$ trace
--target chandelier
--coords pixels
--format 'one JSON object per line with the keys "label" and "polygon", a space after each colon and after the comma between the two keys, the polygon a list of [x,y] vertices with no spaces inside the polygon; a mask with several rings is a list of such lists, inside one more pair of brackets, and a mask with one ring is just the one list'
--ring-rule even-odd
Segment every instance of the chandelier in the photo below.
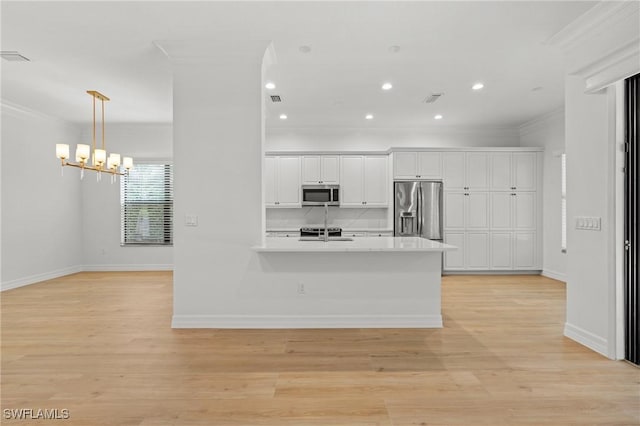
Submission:
{"label": "chandelier", "polygon": [[[115,181],[116,175],[123,175],[128,172],[133,166],[133,159],[130,157],[123,157],[121,162],[120,154],[112,153],[107,157],[105,146],[104,102],[110,99],[99,92],[90,90],[86,92],[93,97],[93,153],[91,153],[91,147],[86,144],[78,144],[76,148],[75,157],[75,162],[68,161],[69,155],[69,144],[56,144],[56,157],[61,160],[62,174],[65,166],[77,167],[81,169],[80,179],[83,179],[85,170],[97,171],[97,180],[100,181],[102,172],[110,174],[112,183]],[[101,100],[101,113],[102,143],[101,148],[97,148],[96,143],[96,99]],[[124,173],[119,171],[120,165],[125,169]],[[91,156],[91,164],[88,163]]]}

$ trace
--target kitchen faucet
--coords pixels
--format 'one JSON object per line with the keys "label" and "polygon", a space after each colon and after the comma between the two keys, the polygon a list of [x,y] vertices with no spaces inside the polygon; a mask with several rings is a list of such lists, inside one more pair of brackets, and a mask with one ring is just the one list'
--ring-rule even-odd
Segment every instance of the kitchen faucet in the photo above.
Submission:
{"label": "kitchen faucet", "polygon": [[324,242],[328,242],[328,203],[324,203],[325,210],[324,213],[324,236],[323,240]]}

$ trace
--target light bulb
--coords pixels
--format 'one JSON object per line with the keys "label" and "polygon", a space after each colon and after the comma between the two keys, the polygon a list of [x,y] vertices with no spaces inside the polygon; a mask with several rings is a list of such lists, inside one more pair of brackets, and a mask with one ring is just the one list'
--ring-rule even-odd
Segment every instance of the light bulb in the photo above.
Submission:
{"label": "light bulb", "polygon": [[89,158],[90,152],[90,146],[85,144],[78,144],[76,150],[76,162],[79,162],[84,163]]}
{"label": "light bulb", "polygon": [[62,160],[69,158],[69,145],[67,144],[56,144],[56,157]]}
{"label": "light bulb", "polygon": [[130,157],[123,157],[123,161],[122,163],[123,167],[127,170],[130,170],[133,166],[133,159]]}
{"label": "light bulb", "polygon": [[106,151],[101,149],[95,149],[94,154],[94,164],[97,165],[101,165],[105,163],[106,161]]}

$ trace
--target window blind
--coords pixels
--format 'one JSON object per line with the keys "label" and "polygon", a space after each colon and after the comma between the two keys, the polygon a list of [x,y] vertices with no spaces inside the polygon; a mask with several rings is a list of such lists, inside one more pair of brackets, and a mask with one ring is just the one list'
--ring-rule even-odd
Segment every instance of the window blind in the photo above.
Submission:
{"label": "window blind", "polygon": [[561,249],[566,251],[567,245],[567,217],[566,194],[566,154],[561,154]]}
{"label": "window blind", "polygon": [[136,164],[132,170],[121,179],[121,245],[172,245],[173,239],[173,167],[169,164]]}

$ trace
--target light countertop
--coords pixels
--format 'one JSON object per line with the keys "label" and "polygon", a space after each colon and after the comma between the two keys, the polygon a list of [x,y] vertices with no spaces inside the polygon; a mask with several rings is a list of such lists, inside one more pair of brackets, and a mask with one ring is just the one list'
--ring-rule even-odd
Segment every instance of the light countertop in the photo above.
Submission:
{"label": "light countertop", "polygon": [[252,249],[258,252],[440,252],[457,250],[457,247],[439,242],[417,237],[386,237],[364,238],[354,238],[353,241],[299,241],[298,238],[274,238],[264,237],[262,243],[252,247]]}

